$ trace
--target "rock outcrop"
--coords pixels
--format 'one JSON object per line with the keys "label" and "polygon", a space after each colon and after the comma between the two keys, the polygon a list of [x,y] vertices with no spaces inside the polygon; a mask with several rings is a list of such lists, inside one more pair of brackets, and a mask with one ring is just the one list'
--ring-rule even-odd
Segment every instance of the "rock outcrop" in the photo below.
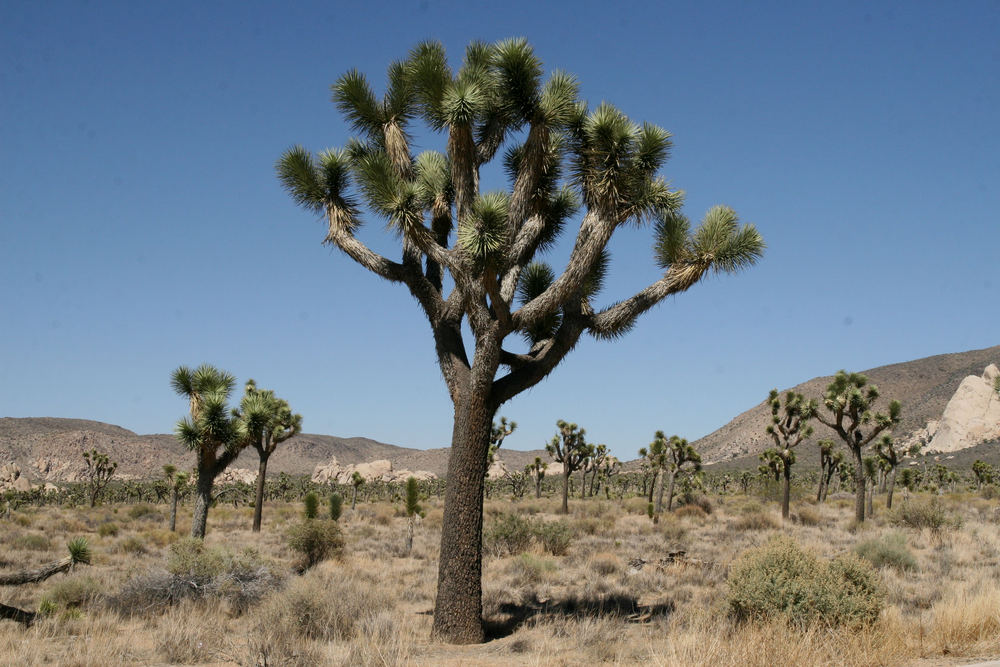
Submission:
{"label": "rock outcrop", "polygon": [[970,375],[965,378],[947,404],[935,431],[928,444],[928,451],[941,452],[952,452],[1000,437],[1000,398],[995,389],[996,378],[1000,375],[1000,369],[994,364],[989,364],[981,376]]}
{"label": "rock outcrop", "polygon": [[319,483],[351,484],[354,472],[358,472],[366,482],[377,480],[392,482],[404,481],[411,476],[421,481],[425,480],[436,479],[437,475],[427,471],[393,470],[391,462],[385,458],[355,465],[340,465],[334,456],[327,463],[316,466],[312,475],[312,481]]}
{"label": "rock outcrop", "polygon": [[32,487],[30,481],[25,477],[21,475],[21,469],[14,463],[8,463],[0,467],[0,491],[5,491],[9,490],[18,491],[29,491]]}

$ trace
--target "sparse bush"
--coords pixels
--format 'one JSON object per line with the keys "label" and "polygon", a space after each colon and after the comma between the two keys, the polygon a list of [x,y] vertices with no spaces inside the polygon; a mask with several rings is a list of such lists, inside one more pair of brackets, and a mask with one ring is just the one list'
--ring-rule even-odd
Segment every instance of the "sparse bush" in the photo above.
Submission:
{"label": "sparse bush", "polygon": [[[71,576],[58,580],[48,587],[39,606],[46,606],[52,612],[59,610],[74,609],[84,607],[100,597],[102,589],[100,582],[92,576],[85,575],[81,576]],[[48,604],[43,604],[46,600]]]}
{"label": "sparse bush", "polygon": [[843,556],[831,561],[823,561],[803,549],[791,538],[780,536],[770,540],[766,545],[746,551],[732,567],[728,578],[729,588],[728,600],[731,616],[740,621],[766,621],[781,619],[799,627],[815,624],[857,626],[870,624],[877,620],[885,600],[885,593],[874,569],[853,555]]}
{"label": "sparse bush", "polygon": [[148,519],[157,519],[161,518],[160,512],[155,508],[150,505],[142,503],[130,507],[128,511],[129,518],[133,520]]}
{"label": "sparse bush", "polygon": [[502,514],[491,521],[483,531],[483,545],[486,552],[498,557],[509,555],[515,555],[526,551],[530,545],[534,531],[531,522],[515,514]]}
{"label": "sparse bush", "polygon": [[961,519],[956,516],[950,516],[938,498],[933,498],[928,502],[904,502],[900,508],[891,515],[890,519],[893,524],[917,529],[928,528],[936,532],[948,528],[961,528]]}
{"label": "sparse bush", "polygon": [[11,542],[11,547],[22,550],[33,551],[48,551],[51,547],[51,541],[47,535],[36,533],[27,533],[15,537]]}
{"label": "sparse bush", "polygon": [[901,572],[917,569],[917,562],[912,552],[908,549],[905,536],[899,533],[891,533],[878,538],[873,538],[860,543],[853,549],[857,555],[877,568],[892,567]]}
{"label": "sparse bush", "polygon": [[822,524],[822,517],[818,511],[813,507],[809,505],[801,505],[793,515],[793,519],[799,524],[805,526],[816,526]]}
{"label": "sparse bush", "polygon": [[714,509],[714,505],[708,496],[702,493],[691,493],[689,492],[682,495],[679,499],[679,504],[683,507],[698,507],[707,515],[712,513]]}
{"label": "sparse bush", "polygon": [[680,521],[673,517],[668,516],[662,525],[660,531],[663,536],[666,543],[670,546],[675,545],[683,540],[687,536],[688,528]]}
{"label": "sparse bush", "polygon": [[534,525],[534,534],[546,552],[555,556],[561,556],[566,554],[573,540],[573,532],[566,520],[550,521],[551,522],[539,521]]}
{"label": "sparse bush", "polygon": [[621,568],[621,561],[615,554],[603,552],[592,556],[589,562],[590,568],[598,574],[604,576],[608,576],[613,575],[619,572]]}
{"label": "sparse bush", "polygon": [[980,494],[983,499],[989,500],[993,500],[1000,497],[1000,490],[996,485],[990,484],[982,487]]}
{"label": "sparse bush", "polygon": [[289,547],[302,555],[303,560],[299,569],[305,570],[328,558],[341,556],[343,550],[344,542],[340,529],[337,523],[333,521],[313,519],[289,527],[286,535]]}
{"label": "sparse bush", "polygon": [[508,571],[514,578],[518,585],[536,584],[542,582],[547,574],[554,572],[557,568],[555,562],[527,553],[522,553],[512,560],[507,567]]}
{"label": "sparse bush", "polygon": [[333,493],[329,499],[329,509],[330,519],[333,521],[338,521],[342,514],[343,498],[339,493]]}
{"label": "sparse bush", "polygon": [[98,534],[102,537],[110,537],[117,536],[119,531],[118,525],[114,522],[104,522],[98,528]]}
{"label": "sparse bush", "polygon": [[700,506],[691,504],[693,505],[684,505],[675,510],[674,514],[679,518],[686,518],[699,520],[707,518],[707,513]]}
{"label": "sparse bush", "polygon": [[146,553],[146,549],[144,541],[138,537],[133,535],[125,538],[118,543],[117,548],[121,552],[132,555],[137,555]]}
{"label": "sparse bush", "polygon": [[754,530],[764,530],[775,529],[779,527],[779,522],[769,513],[762,510],[754,512],[745,512],[735,521],[734,526],[737,530],[745,531]]}

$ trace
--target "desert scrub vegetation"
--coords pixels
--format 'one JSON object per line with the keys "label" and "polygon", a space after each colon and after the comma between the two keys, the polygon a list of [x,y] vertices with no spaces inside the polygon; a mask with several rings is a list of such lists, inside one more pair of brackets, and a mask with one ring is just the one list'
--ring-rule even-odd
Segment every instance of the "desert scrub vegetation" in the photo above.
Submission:
{"label": "desert scrub vegetation", "polygon": [[818,558],[787,536],[777,536],[762,546],[745,552],[732,567],[728,579],[728,600],[731,616],[738,621],[758,621],[785,620],[798,627],[816,624],[832,626],[869,626],[877,620],[885,602],[885,592],[874,568],[852,555],[844,555],[831,560]]}

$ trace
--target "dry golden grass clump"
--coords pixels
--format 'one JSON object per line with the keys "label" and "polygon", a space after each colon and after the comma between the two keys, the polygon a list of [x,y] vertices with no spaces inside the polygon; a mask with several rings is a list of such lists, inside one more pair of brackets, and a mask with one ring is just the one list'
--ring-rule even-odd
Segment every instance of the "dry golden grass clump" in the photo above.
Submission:
{"label": "dry golden grass clump", "polygon": [[[356,510],[345,507],[339,522],[340,556],[298,573],[300,554],[288,540],[289,529],[302,524],[300,503],[269,504],[262,533],[251,533],[252,508],[220,507],[210,515],[207,541],[197,544],[167,529],[167,505],[18,509],[5,523],[0,572],[57,560],[70,537],[84,536],[92,546],[92,564],[36,584],[5,588],[3,603],[44,612],[31,628],[0,621],[0,664],[55,665],[209,664],[218,665],[777,665],[942,665],[1000,656],[1000,523],[994,517],[995,502],[967,494],[932,496],[914,492],[890,514],[876,499],[875,518],[854,529],[851,499],[792,503],[793,520],[781,523],[775,502],[738,493],[685,504],[651,522],[644,498],[572,500],[569,517],[558,514],[559,499],[489,499],[485,508],[484,612],[491,640],[482,646],[444,646],[428,640],[436,585],[442,501],[426,499],[427,518],[416,525],[412,552],[405,551],[406,519],[389,503],[359,503]],[[782,603],[781,592],[766,591],[761,581],[790,581],[793,563],[806,563],[805,602]],[[191,509],[182,505],[177,527],[186,531]]]}

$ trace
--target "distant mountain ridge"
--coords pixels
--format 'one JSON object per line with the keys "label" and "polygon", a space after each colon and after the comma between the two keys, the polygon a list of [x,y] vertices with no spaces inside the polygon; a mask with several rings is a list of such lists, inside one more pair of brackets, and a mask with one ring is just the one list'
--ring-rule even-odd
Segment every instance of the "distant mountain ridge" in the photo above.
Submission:
{"label": "distant mountain ridge", "polygon": [[[938,355],[861,371],[871,382],[879,387],[881,398],[877,406],[884,409],[890,399],[900,400],[903,409],[901,424],[892,432],[895,438],[903,440],[916,436],[933,420],[939,420],[946,406],[967,375],[981,376],[988,365],[1000,363],[1000,345],[978,350]],[[726,425],[693,443],[707,463],[724,461],[749,456],[755,456],[774,444],[765,431],[770,419],[770,409],[765,400],[737,416]],[[812,379],[790,388],[810,398],[820,399],[833,376],[825,376]],[[805,442],[800,447],[809,447],[810,443],[825,438],[837,438],[831,430],[819,423],[815,423],[816,432],[809,442]],[[762,392],[762,399],[766,399],[766,392]]]}
{"label": "distant mountain ridge", "polygon": [[[140,435],[119,426],[96,421],[47,417],[35,418],[0,417],[0,464],[15,463],[23,475],[33,482],[75,481],[84,469],[82,452],[96,448],[118,463],[118,475],[131,478],[149,478],[159,476],[165,463],[185,470],[194,466],[194,455],[169,434]],[[443,477],[446,473],[450,447],[422,450],[397,446],[362,437],[345,438],[316,434],[299,434],[279,446],[269,461],[268,474],[311,475],[316,467],[335,457],[340,464],[358,464],[380,459],[390,459],[393,469],[426,470]],[[503,449],[500,456],[512,470],[521,469],[543,451],[526,452]],[[244,450],[231,467],[256,471],[258,463],[256,451]]]}

